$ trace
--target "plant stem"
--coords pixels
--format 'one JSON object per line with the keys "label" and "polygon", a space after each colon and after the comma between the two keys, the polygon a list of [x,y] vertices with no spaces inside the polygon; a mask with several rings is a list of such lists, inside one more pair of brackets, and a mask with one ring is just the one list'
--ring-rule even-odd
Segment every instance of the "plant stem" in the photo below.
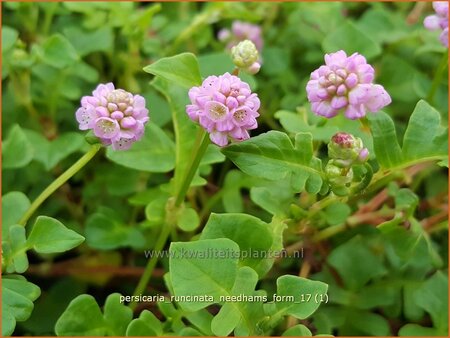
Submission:
{"label": "plant stem", "polygon": [[[171,232],[172,226],[168,224],[163,225],[163,226],[160,234],[153,250],[152,251],[153,254],[146,267],[132,296],[138,296],[142,294],[150,280],[159,257],[160,253],[164,246]],[[128,305],[133,311],[137,305],[137,301],[133,301]]]}
{"label": "plant stem", "polygon": [[201,160],[209,144],[209,137],[207,133],[201,128],[198,133],[196,141],[196,145],[194,149],[193,159],[189,168],[182,182],[179,190],[176,196],[175,205],[177,208],[182,204],[189,188],[193,178],[197,170]]}
{"label": "plant stem", "polygon": [[[160,256],[159,252],[163,249],[166,242],[172,230],[175,225],[174,222],[176,219],[173,214],[177,212],[178,207],[182,204],[202,158],[209,144],[209,135],[202,129],[200,129],[197,135],[197,137],[193,151],[194,151],[191,164],[183,179],[183,180],[177,193],[175,199],[173,206],[166,207],[166,212],[171,214],[166,216],[166,222],[163,224],[161,232],[153,250],[153,254],[147,265],[141,278],[132,296],[138,296],[143,293],[151,278],[155,267]],[[133,301],[128,305],[133,310],[137,307],[137,302]],[[171,203],[170,199],[167,203]]]}
{"label": "plant stem", "polygon": [[433,80],[427,99],[428,103],[432,104],[434,97],[441,82],[444,73],[448,63],[448,51],[446,51],[443,55],[436,71]]}
{"label": "plant stem", "polygon": [[35,199],[27,211],[22,217],[19,221],[18,224],[25,226],[26,223],[33,214],[39,207],[47,198],[67,181],[81,169],[92,159],[101,147],[100,143],[92,146],[90,150],[86,153],[76,162],[55,180]]}
{"label": "plant stem", "polygon": [[318,242],[330,237],[334,236],[335,234],[339,233],[347,228],[347,226],[344,222],[344,224],[334,225],[336,226],[331,226],[321,231],[314,236],[313,235],[312,241],[314,242]]}

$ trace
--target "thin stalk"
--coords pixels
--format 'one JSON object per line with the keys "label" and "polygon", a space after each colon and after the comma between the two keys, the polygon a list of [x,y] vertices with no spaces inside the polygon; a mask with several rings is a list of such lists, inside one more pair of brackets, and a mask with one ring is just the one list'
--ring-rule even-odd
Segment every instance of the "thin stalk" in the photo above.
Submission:
{"label": "thin stalk", "polygon": [[[194,149],[194,153],[191,164],[183,179],[175,198],[174,207],[171,212],[177,212],[178,207],[182,204],[195,174],[209,143],[209,136],[202,128],[198,134]],[[165,244],[175,225],[173,221],[173,215],[168,215],[162,229],[154,248],[152,257],[148,262],[143,274],[132,296],[138,296],[143,293],[151,278],[159,257],[159,252],[164,248]],[[133,310],[137,307],[137,302],[133,301],[128,306]]]}
{"label": "thin stalk", "polygon": [[438,88],[440,84],[446,68],[448,64],[448,51],[446,51],[443,55],[436,71],[433,80],[432,85],[429,92],[427,98],[427,100],[431,105],[433,101]]}
{"label": "thin stalk", "polygon": [[[153,250],[153,254],[146,267],[132,296],[138,296],[142,294],[150,280],[159,257],[159,253],[163,249],[166,242],[171,232],[172,226],[168,224],[163,226],[160,234]],[[133,311],[137,305],[137,301],[133,301],[128,305]]]}
{"label": "thin stalk", "polygon": [[182,204],[189,188],[193,178],[197,170],[201,160],[209,144],[209,137],[207,133],[202,129],[201,129],[197,135],[197,139],[195,151],[191,165],[184,178],[181,185],[176,197],[175,202],[175,206],[178,207]]}
{"label": "thin stalk", "polygon": [[33,202],[29,208],[19,221],[18,224],[25,226],[26,223],[29,219],[44,201],[54,192],[66,182],[87,164],[95,155],[101,147],[100,143],[92,146],[90,150],[86,153],[76,162],[48,186]]}

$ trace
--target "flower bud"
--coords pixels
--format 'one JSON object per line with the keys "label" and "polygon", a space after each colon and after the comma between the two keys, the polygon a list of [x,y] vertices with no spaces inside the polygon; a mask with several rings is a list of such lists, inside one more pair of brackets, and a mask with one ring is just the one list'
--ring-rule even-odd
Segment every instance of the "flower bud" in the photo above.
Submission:
{"label": "flower bud", "polygon": [[325,168],[325,173],[329,181],[332,186],[345,186],[350,183],[353,179],[353,172],[351,168],[347,169],[348,168],[342,168],[335,160],[330,160],[327,164]]}
{"label": "flower bud", "polygon": [[260,65],[258,62],[258,51],[255,45],[252,41],[248,40],[244,40],[235,46],[231,48],[231,53],[233,62],[237,67],[242,69],[252,74],[259,72]]}
{"label": "flower bud", "polygon": [[328,145],[328,152],[330,159],[334,160],[335,164],[341,167],[349,167],[355,163],[364,163],[368,158],[369,154],[368,149],[364,147],[362,140],[350,134],[342,132],[337,132],[331,139],[331,141]]}

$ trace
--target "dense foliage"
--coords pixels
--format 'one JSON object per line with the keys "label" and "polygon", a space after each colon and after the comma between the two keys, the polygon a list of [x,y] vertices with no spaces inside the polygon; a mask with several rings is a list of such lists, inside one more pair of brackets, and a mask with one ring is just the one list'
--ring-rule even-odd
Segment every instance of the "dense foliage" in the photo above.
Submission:
{"label": "dense foliage", "polygon": [[[2,2],[2,335],[212,336],[405,335],[448,335],[448,112],[447,47],[444,33],[425,29],[423,19],[434,13],[430,3],[241,3],[27,2]],[[362,64],[366,78],[352,79],[349,74]],[[443,29],[447,20],[436,22],[429,18],[427,28]],[[231,49],[245,37],[253,41]]]}

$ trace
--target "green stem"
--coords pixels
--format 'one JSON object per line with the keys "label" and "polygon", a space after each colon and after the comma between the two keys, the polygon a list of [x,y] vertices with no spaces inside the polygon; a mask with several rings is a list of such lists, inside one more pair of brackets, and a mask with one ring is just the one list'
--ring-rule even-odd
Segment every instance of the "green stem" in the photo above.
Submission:
{"label": "green stem", "polygon": [[331,226],[321,231],[314,236],[313,235],[312,241],[314,242],[318,242],[330,237],[331,237],[341,232],[347,228],[347,226],[344,222],[344,224],[334,225],[336,226]]}
{"label": "green stem", "polygon": [[176,196],[175,202],[175,206],[178,207],[182,204],[189,188],[191,184],[193,178],[197,170],[201,160],[209,144],[209,138],[208,134],[202,129],[200,129],[197,136],[196,145],[194,151],[193,159],[189,168],[182,182],[179,190]]}
{"label": "green stem", "polygon": [[39,207],[47,198],[67,181],[81,169],[92,159],[101,147],[100,143],[92,146],[90,150],[55,180],[35,199],[27,211],[22,217],[19,221],[18,224],[25,226],[26,223],[33,214]]}
{"label": "green stem", "polygon": [[427,101],[431,104],[432,104],[435,95],[440,84],[446,68],[448,63],[448,51],[446,51],[443,55],[437,69],[433,79],[432,85],[429,92],[427,97]]}
{"label": "green stem", "polygon": [[[161,250],[163,249],[166,242],[171,232],[172,226],[168,224],[163,226],[154,248],[152,252],[153,254],[146,267],[132,296],[137,296],[142,294],[150,280],[157,262],[160,255]],[[133,310],[137,307],[137,302],[133,301],[128,306]]]}
{"label": "green stem", "polygon": [[[174,204],[168,208],[171,211],[166,211],[171,214],[166,216],[166,221],[163,227],[153,250],[153,254],[147,265],[141,278],[133,294],[135,296],[142,294],[150,281],[154,269],[160,256],[159,252],[163,249],[166,242],[174,226],[174,217],[173,213],[176,213],[178,208],[183,202],[191,183],[209,143],[209,135],[201,128],[198,133],[194,148],[194,152],[190,166],[184,177],[176,196]],[[128,306],[133,310],[136,308],[137,304],[134,300]],[[170,199],[167,203],[171,203]]]}

